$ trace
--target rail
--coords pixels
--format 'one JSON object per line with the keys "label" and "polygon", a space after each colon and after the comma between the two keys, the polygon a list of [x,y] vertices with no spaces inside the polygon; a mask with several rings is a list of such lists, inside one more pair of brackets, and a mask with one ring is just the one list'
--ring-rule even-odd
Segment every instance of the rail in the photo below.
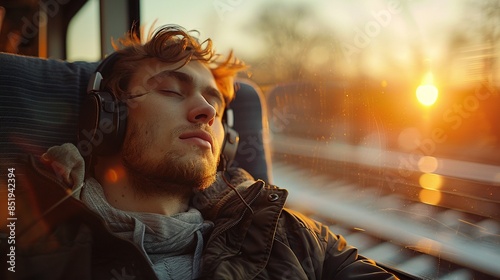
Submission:
{"label": "rail", "polygon": [[[478,196],[482,186],[489,186],[490,193],[483,194],[489,206],[479,211],[464,211],[459,207],[453,208],[446,205],[431,205],[422,202],[417,198],[394,191],[402,186],[387,187],[383,182],[386,178],[378,172],[371,174],[359,171],[369,169],[396,169],[401,168],[397,160],[410,156],[402,153],[336,144],[318,144],[318,142],[272,135],[274,184],[289,189],[288,206],[305,212],[331,226],[333,230],[346,235],[346,239],[361,250],[361,254],[394,267],[426,279],[483,279],[500,278],[500,223],[497,215],[500,203],[498,196],[500,168],[496,166],[445,159],[438,159],[439,167],[435,172],[452,180],[460,180],[475,190],[465,198],[472,200],[471,196]],[[418,166],[404,166],[414,173],[421,172]],[[411,184],[415,188],[422,188],[408,180],[403,187]],[[347,172],[353,172],[348,176],[336,176]],[[358,174],[370,175],[360,180]],[[326,168],[329,162],[333,169]],[[370,182],[374,182],[374,186],[370,186]]]}

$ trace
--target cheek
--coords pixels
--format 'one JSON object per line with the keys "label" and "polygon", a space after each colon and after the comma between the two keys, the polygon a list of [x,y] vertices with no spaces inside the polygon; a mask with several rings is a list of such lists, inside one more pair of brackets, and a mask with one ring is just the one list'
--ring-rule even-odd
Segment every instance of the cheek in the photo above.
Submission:
{"label": "cheek", "polygon": [[144,106],[137,106],[139,107],[130,109],[127,122],[127,130],[135,128],[136,133],[135,137],[139,137],[142,142],[148,142],[150,146],[154,141],[154,139],[160,137],[164,133],[160,124],[164,123],[168,123],[161,119],[162,115],[151,105],[149,109]]}
{"label": "cheek", "polygon": [[137,102],[135,107],[131,108],[129,106],[129,117],[137,123],[150,126],[154,125],[165,124],[169,124],[172,119],[174,115],[179,113],[174,110],[178,110],[178,108],[174,106],[170,106],[170,104],[164,100],[155,95],[148,95],[143,99]]}
{"label": "cheek", "polygon": [[213,128],[214,136],[216,137],[217,141],[219,144],[219,149],[221,149],[223,144],[224,138],[225,133],[224,130],[223,126],[221,122],[217,122],[217,124],[214,124]]}

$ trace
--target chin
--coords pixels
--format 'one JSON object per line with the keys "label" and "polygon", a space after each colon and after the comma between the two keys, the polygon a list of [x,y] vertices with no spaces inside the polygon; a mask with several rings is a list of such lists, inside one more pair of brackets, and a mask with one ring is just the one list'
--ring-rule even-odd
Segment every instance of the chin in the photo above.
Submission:
{"label": "chin", "polygon": [[[215,181],[217,169],[217,159],[210,150],[193,147],[187,150],[185,147],[174,149],[173,147],[159,158],[157,154],[153,155],[144,153],[147,149],[142,145],[125,145],[124,153],[122,155],[122,160],[129,174],[133,176],[138,184],[145,191],[149,190],[154,193],[165,187],[165,185],[171,185],[171,189],[163,190],[166,192],[188,192],[194,189],[206,189]],[[149,182],[149,184],[139,184],[142,182]],[[150,187],[146,185],[155,185],[158,187]],[[153,161],[152,157],[156,157]]]}
{"label": "chin", "polygon": [[200,158],[199,156],[193,158],[187,159],[183,162],[178,162],[177,174],[180,175],[187,181],[193,180],[194,186],[198,186],[203,189],[211,185],[215,181],[217,169],[217,162],[212,159]]}
{"label": "chin", "polygon": [[195,188],[195,190],[200,191],[206,190],[208,188],[216,181],[216,175],[213,175],[206,177],[200,182],[199,183],[197,188]]}

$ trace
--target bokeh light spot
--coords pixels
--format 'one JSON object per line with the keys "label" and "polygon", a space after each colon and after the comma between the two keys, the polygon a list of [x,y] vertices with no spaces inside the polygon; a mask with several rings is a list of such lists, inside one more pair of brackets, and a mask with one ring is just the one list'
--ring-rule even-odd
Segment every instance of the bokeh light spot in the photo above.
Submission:
{"label": "bokeh light spot", "polygon": [[422,156],[418,162],[418,166],[420,171],[426,173],[431,173],[437,170],[438,166],[438,162],[436,158],[431,156]]}
{"label": "bokeh light spot", "polygon": [[425,173],[420,176],[419,181],[420,186],[423,188],[431,190],[437,190],[441,188],[442,184],[442,178],[441,176],[437,174]]}
{"label": "bokeh light spot", "polygon": [[115,183],[118,181],[118,174],[116,170],[112,168],[111,168],[107,170],[106,175],[105,177],[108,182]]}
{"label": "bokeh light spot", "polygon": [[410,128],[405,128],[398,136],[398,145],[405,151],[411,151],[417,148],[418,148],[418,144],[419,144],[422,137],[421,133],[420,132],[417,128],[413,127],[408,127]]}
{"label": "bokeh light spot", "polygon": [[441,194],[439,191],[426,189],[422,189],[419,194],[419,198],[422,203],[424,203],[432,205],[438,205],[441,200],[442,195]]}
{"label": "bokeh light spot", "polygon": [[110,183],[114,183],[118,182],[124,178],[125,176],[125,171],[123,167],[118,165],[117,165],[108,169],[105,174],[105,180]]}

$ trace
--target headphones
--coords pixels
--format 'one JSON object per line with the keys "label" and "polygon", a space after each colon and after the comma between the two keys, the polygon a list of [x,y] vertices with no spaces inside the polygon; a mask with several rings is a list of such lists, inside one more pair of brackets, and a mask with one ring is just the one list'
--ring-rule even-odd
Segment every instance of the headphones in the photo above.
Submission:
{"label": "headphones", "polygon": [[[87,89],[87,94],[82,104],[80,116],[77,147],[84,158],[89,158],[93,155],[105,156],[115,154],[120,150],[124,140],[127,122],[128,108],[126,103],[120,100],[112,93],[104,87],[102,81],[112,73],[114,63],[123,55],[116,51],[105,58],[98,66],[93,74],[91,75]],[[224,129],[224,140],[222,144],[220,160],[218,170],[224,170],[232,161],[236,155],[239,139],[238,133],[232,128],[234,123],[234,117],[232,109],[226,108],[224,112],[222,121]]]}
{"label": "headphones", "polygon": [[218,168],[216,169],[219,171],[225,171],[227,166],[229,166],[234,159],[237,152],[238,145],[239,141],[239,135],[237,131],[233,129],[234,121],[234,115],[233,110],[227,107],[224,112],[222,121],[224,129],[224,138],[223,143],[221,149],[221,154]]}

